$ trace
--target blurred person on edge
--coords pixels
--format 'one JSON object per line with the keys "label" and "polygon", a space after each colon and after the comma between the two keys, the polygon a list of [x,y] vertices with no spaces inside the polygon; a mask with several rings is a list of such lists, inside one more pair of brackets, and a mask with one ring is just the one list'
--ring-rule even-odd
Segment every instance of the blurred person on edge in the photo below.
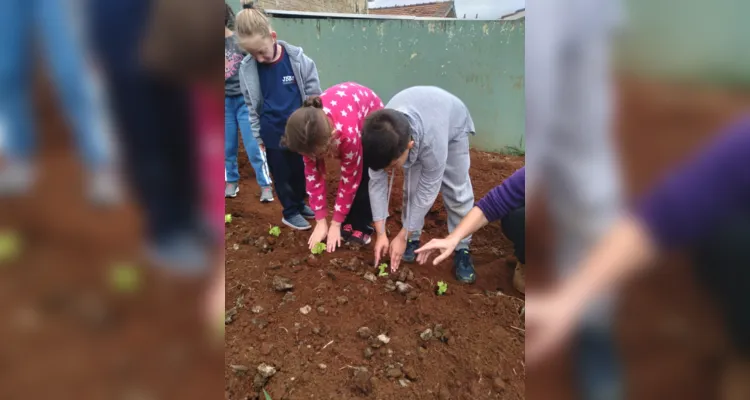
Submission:
{"label": "blurred person on edge", "polygon": [[525,293],[525,167],[518,170],[502,183],[493,189],[484,197],[475,206],[453,231],[445,239],[434,239],[415,251],[418,263],[423,265],[435,251],[441,253],[433,260],[433,265],[437,265],[451,255],[461,240],[477,231],[488,224],[499,220],[504,234],[514,245],[514,254],[517,260],[513,281],[514,288],[521,293]]}
{"label": "blurred person on edge", "polygon": [[[35,49],[41,49],[39,56],[45,61],[57,93],[62,110],[73,131],[85,168],[88,172],[88,197],[95,205],[113,205],[122,199],[108,128],[98,96],[93,65],[85,50],[85,41],[76,26],[75,14],[79,11],[64,0],[4,0],[0,17],[0,106],[2,144],[0,148],[3,161],[0,167],[0,196],[23,196],[30,192],[36,180],[37,174],[35,163],[36,143],[32,98],[32,91],[36,58]],[[40,46],[35,46],[36,37]]]}
{"label": "blurred person on edge", "polygon": [[[466,105],[456,96],[438,87],[430,86],[415,86],[399,91],[383,108],[371,114],[365,122],[362,137],[364,157],[370,173],[369,190],[377,239],[374,248],[376,266],[386,254],[390,254],[390,270],[396,271],[402,261],[409,263],[415,262],[425,217],[441,192],[447,216],[448,232],[453,232],[461,221],[471,210],[474,204],[474,195],[470,174],[469,137],[475,134],[474,122]],[[393,240],[389,242],[386,225],[394,171],[402,168],[404,173],[402,228]],[[469,250],[471,234],[461,239],[453,255],[453,274],[460,283],[474,284],[476,278],[473,261]],[[392,171],[389,185],[388,169]]]}
{"label": "blurred person on edge", "polygon": [[[527,3],[525,50],[526,92],[526,131],[529,203],[536,204],[535,200],[543,191],[549,208],[555,244],[553,262],[560,278],[572,273],[585,253],[619,216],[622,208],[619,162],[611,127],[614,101],[610,66],[611,40],[622,22],[623,10],[619,0],[532,0]],[[620,400],[624,397],[621,361],[612,332],[613,328],[612,317],[616,295],[612,294],[589,307],[585,320],[577,332],[573,349],[573,368],[576,385],[583,400]]]}
{"label": "blurred person on edge", "polygon": [[[282,143],[292,151],[302,154],[304,159],[307,191],[310,196],[310,204],[315,213],[316,225],[308,241],[309,250],[326,239],[327,252],[332,252],[341,246],[342,240],[360,246],[368,245],[371,241],[372,212],[369,194],[369,181],[368,166],[364,164],[361,134],[366,118],[375,111],[382,109],[383,103],[373,90],[353,82],[345,82],[330,87],[319,96],[308,98],[302,106],[289,117]],[[328,212],[325,156],[340,159],[340,179],[335,198],[334,211],[330,226],[327,221]]]}
{"label": "blurred person on edge", "polygon": [[220,57],[211,56],[219,47],[221,19],[224,11],[208,1],[187,2],[176,0],[110,0],[88,2],[91,38],[105,74],[132,187],[135,197],[142,209],[145,223],[146,254],[150,262],[175,276],[195,277],[205,274],[209,262],[210,232],[200,212],[198,154],[196,150],[197,127],[192,117],[195,82],[205,81],[206,71],[216,75],[216,92],[220,92]]}
{"label": "blurred person on edge", "polygon": [[313,226],[306,220],[316,218],[313,210],[305,204],[306,190],[303,159],[301,155],[290,150],[281,144],[288,118],[310,97],[321,95],[321,90],[317,69],[313,60],[303,53],[303,49],[277,39],[277,35],[264,12],[253,7],[253,1],[243,0],[243,9],[236,15],[235,26],[238,45],[249,53],[240,64],[240,87],[249,111],[252,132],[257,142],[265,152],[276,192],[283,207],[282,224],[296,230],[309,230]]}
{"label": "blurred person on edge", "polygon": [[650,269],[662,253],[678,249],[687,250],[692,256],[693,266],[701,282],[705,284],[722,311],[734,348],[727,357],[718,398],[722,400],[750,400],[750,276],[750,162],[750,118],[746,118],[728,127],[713,144],[670,173],[653,189],[640,199],[629,213],[620,218],[603,236],[578,266],[575,273],[546,293],[536,293],[527,299],[526,319],[530,334],[526,349],[529,363],[538,363],[562,345],[583,317],[586,306],[608,292],[619,288],[636,275]]}
{"label": "blurred person on edge", "polygon": [[240,175],[237,159],[239,144],[238,129],[241,134],[244,146],[250,163],[255,172],[256,180],[261,190],[260,201],[266,203],[273,201],[273,189],[265,154],[261,149],[252,132],[248,107],[245,102],[241,87],[239,75],[239,67],[246,54],[237,44],[237,35],[233,32],[235,21],[235,14],[229,5],[225,3],[225,68],[224,72],[225,84],[224,100],[225,126],[225,197],[230,198],[236,197],[239,190]]}

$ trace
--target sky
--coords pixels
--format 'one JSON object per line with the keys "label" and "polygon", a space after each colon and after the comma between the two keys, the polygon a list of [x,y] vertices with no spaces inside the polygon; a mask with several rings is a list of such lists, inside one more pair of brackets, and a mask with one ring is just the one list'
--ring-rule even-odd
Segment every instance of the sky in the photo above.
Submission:
{"label": "sky", "polygon": [[[479,19],[496,19],[502,16],[525,6],[525,0],[454,0],[456,7],[456,13],[459,18],[463,18],[465,13],[467,19],[473,18],[479,13]],[[410,4],[430,2],[434,0],[376,0],[370,3],[370,7],[383,7]]]}

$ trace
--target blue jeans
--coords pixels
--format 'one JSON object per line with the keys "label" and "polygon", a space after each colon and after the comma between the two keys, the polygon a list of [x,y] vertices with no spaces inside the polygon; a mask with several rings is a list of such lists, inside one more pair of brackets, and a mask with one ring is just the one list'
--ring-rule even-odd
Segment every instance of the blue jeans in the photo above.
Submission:
{"label": "blue jeans", "polygon": [[3,0],[3,9],[0,13],[0,53],[0,118],[4,119],[5,140],[3,152],[11,159],[28,162],[33,156],[36,148],[31,96],[35,54],[35,37],[39,38],[43,57],[46,61],[58,93],[63,111],[72,127],[85,163],[89,168],[94,169],[110,161],[106,139],[101,128],[93,83],[88,77],[83,44],[74,30],[73,12],[64,0]]}
{"label": "blue jeans", "polygon": [[238,182],[240,178],[237,159],[239,141],[238,128],[241,133],[245,149],[249,160],[255,172],[257,182],[260,187],[267,187],[271,185],[271,180],[266,159],[253,135],[249,119],[249,111],[242,95],[238,96],[229,96],[225,97],[225,182]]}

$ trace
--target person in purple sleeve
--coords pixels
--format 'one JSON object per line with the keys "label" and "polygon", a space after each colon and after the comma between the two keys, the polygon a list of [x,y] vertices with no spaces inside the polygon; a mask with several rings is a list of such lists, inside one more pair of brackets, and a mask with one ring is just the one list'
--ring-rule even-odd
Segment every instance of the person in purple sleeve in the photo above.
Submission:
{"label": "person in purple sleeve", "polygon": [[710,147],[674,171],[638,202],[631,212],[620,219],[583,260],[576,273],[548,293],[539,293],[528,297],[526,319],[531,335],[527,345],[527,363],[539,363],[563,344],[576,328],[586,305],[608,291],[616,290],[636,274],[647,269],[662,252],[678,249],[689,249],[696,272],[722,310],[735,349],[728,357],[718,398],[726,400],[750,399],[750,327],[750,206],[750,118],[745,118],[727,129]]}
{"label": "person in purple sleeve", "polygon": [[518,261],[514,277],[514,285],[519,292],[525,293],[525,167],[518,170],[501,184],[493,189],[483,198],[476,205],[449,236],[443,239],[434,239],[416,251],[418,264],[424,264],[434,252],[440,252],[439,256],[434,259],[433,264],[437,265],[451,255],[458,244],[462,239],[472,234],[489,223],[500,220],[503,232],[514,244],[514,252]]}

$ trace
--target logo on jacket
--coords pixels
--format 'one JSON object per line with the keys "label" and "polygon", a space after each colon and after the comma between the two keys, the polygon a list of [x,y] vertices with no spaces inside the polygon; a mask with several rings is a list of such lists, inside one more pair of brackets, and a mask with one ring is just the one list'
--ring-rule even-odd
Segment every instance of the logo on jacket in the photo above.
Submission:
{"label": "logo on jacket", "polygon": [[284,85],[288,85],[296,83],[295,82],[295,76],[293,75],[289,75],[291,76],[285,76],[282,78],[282,82]]}

